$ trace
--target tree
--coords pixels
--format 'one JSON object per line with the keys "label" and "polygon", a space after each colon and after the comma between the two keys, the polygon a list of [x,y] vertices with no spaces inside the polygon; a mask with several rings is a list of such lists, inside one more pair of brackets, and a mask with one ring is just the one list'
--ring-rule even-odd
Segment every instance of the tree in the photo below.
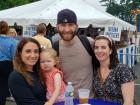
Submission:
{"label": "tree", "polygon": [[120,0],[119,4],[116,0],[102,0],[99,2],[104,2],[105,3],[104,6],[108,6],[107,7],[106,11],[111,14],[122,19],[123,20],[128,22],[132,24],[133,24],[134,17],[131,13],[132,10],[135,9],[140,8],[140,0]]}
{"label": "tree", "polygon": [[99,2],[104,2],[106,4],[102,5],[108,7],[106,8],[106,12],[107,12],[115,16],[118,16],[120,12],[120,8],[121,9],[119,4],[118,4],[116,0],[102,0]]}
{"label": "tree", "polygon": [[14,7],[19,6],[33,2],[38,1],[40,0],[1,0],[0,3],[0,10],[2,10]]}
{"label": "tree", "polygon": [[[125,6],[126,6],[128,11],[128,15],[125,15],[125,17],[127,17],[125,20],[130,23],[134,24],[134,20],[135,16],[132,14],[132,10],[135,10],[140,9],[140,0],[126,0]],[[127,11],[126,10],[126,12],[127,12]]]}
{"label": "tree", "polygon": [[105,2],[104,6],[108,6],[107,7],[113,3],[117,2],[114,0],[100,0],[100,2]]}

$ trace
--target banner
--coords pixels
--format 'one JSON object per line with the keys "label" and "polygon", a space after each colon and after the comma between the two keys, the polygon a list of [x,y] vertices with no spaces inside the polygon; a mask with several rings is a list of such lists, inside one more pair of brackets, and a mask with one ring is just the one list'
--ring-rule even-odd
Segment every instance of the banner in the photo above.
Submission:
{"label": "banner", "polygon": [[105,30],[104,35],[108,35],[110,37],[114,40],[116,41],[120,41],[121,33],[121,28],[120,28],[116,26],[107,26],[109,27],[105,27]]}
{"label": "banner", "polygon": [[30,26],[26,26],[25,29],[24,34],[23,35],[27,37],[27,36],[30,37],[34,36],[36,33],[36,25],[28,25]]}

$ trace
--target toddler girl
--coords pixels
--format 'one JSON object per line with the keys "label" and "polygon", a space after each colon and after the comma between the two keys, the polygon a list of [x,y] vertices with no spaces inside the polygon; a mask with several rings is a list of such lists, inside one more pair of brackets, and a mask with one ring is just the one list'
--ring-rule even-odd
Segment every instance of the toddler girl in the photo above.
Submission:
{"label": "toddler girl", "polygon": [[63,80],[63,75],[62,71],[61,71],[56,67],[59,67],[59,61],[56,51],[53,49],[49,48],[47,49],[43,49],[40,55],[40,67],[42,71],[44,76],[45,82],[47,89],[46,98],[47,96],[48,102],[45,103],[45,105],[52,105],[56,102],[58,101],[62,101],[64,100],[64,96],[65,84]]}

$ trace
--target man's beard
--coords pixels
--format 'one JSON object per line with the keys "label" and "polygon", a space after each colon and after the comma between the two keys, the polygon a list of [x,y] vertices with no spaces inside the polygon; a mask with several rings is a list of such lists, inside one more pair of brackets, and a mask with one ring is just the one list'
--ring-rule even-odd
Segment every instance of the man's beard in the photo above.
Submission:
{"label": "man's beard", "polygon": [[[70,41],[74,38],[76,34],[76,30],[74,31],[70,31],[66,33],[67,32],[61,31],[58,30],[59,33],[61,37],[64,41]],[[68,38],[65,38],[65,34],[67,34],[72,35]]]}

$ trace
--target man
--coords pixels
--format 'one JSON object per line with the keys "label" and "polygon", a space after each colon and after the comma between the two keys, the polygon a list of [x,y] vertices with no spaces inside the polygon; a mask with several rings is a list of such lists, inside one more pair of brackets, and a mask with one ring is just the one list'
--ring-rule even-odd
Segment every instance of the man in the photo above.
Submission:
{"label": "man", "polygon": [[[64,73],[64,80],[67,82],[72,82],[72,86],[73,85],[75,90],[74,94],[77,99],[78,97],[78,89],[83,88],[91,89],[90,90],[91,94],[90,95],[91,98],[93,95],[92,83],[93,79],[93,73],[92,62],[92,58],[86,50],[85,48],[78,37],[77,38],[76,32],[78,28],[77,21],[77,17],[75,13],[71,10],[67,9],[64,9],[59,12],[57,16],[57,25],[56,27],[62,39],[60,40],[59,41],[59,56],[60,60],[61,68]],[[93,43],[93,39],[89,38],[88,38],[91,44]]]}
{"label": "man", "polygon": [[45,34],[46,36],[46,29],[47,31],[45,24],[44,23],[40,23],[37,27],[36,31],[37,29],[37,35],[33,36],[33,38],[37,40],[40,44],[42,48],[52,48],[52,45],[50,40],[44,37]]}

